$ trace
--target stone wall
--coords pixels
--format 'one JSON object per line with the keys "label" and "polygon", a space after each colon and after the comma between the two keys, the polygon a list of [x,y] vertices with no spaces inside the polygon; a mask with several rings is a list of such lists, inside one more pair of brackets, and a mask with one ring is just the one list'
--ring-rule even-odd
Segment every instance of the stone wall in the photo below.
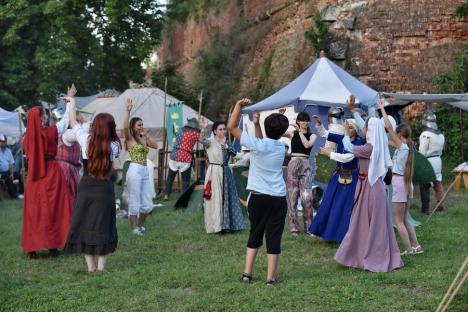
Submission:
{"label": "stone wall", "polygon": [[293,79],[315,60],[316,53],[304,37],[304,32],[312,27],[314,14],[320,14],[323,20],[329,24],[331,30],[341,38],[333,46],[331,53],[336,62],[371,87],[379,91],[435,92],[434,80],[441,74],[451,69],[454,56],[462,52],[464,44],[468,43],[468,20],[454,17],[453,12],[463,0],[413,0],[335,1],[311,0],[297,1],[263,0],[237,0],[220,9],[205,12],[203,17],[196,21],[192,16],[184,23],[173,22],[158,50],[160,62],[175,61],[179,64],[179,70],[193,80],[199,51],[209,48],[214,35],[229,36],[233,29],[241,30],[244,38],[255,38],[255,42],[250,44],[239,58],[244,62],[238,64],[243,68],[236,96],[248,95],[259,83],[261,69],[266,60],[271,61],[268,74],[263,77],[262,85],[267,85],[269,90],[276,91]]}

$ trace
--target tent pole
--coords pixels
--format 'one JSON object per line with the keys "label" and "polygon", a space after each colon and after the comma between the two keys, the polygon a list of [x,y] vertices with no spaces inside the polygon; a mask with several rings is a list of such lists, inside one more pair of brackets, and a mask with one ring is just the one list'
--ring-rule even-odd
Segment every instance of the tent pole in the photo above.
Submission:
{"label": "tent pole", "polygon": [[164,108],[163,125],[164,129],[163,144],[163,162],[162,171],[163,169],[162,175],[162,179],[161,182],[160,182],[158,181],[161,186],[165,185],[161,183],[163,181],[165,181],[166,177],[167,161],[167,137],[166,120],[167,100],[167,90],[168,80],[166,76],[165,80],[164,95]]}
{"label": "tent pole", "polygon": [[[200,154],[200,142],[198,141],[196,145],[197,146],[195,154],[196,155],[195,162],[195,175],[196,179],[199,179],[200,177],[200,171],[199,173],[200,167],[200,160],[199,162]],[[200,93],[199,99],[198,116],[198,120],[200,123],[201,117],[202,108],[203,94],[203,88]]]}
{"label": "tent pole", "polygon": [[23,149],[22,145],[23,141],[22,124],[21,114],[22,113],[18,112],[18,118],[20,134],[20,149],[21,161],[21,165],[20,172],[24,187],[25,185],[26,187],[25,173],[23,167],[24,169],[24,164]]}

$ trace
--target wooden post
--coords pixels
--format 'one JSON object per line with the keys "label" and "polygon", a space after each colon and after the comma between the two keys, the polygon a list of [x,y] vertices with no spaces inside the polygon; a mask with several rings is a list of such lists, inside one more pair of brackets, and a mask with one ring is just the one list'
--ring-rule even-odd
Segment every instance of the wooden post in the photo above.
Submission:
{"label": "wooden post", "polygon": [[460,291],[468,276],[468,272],[465,272],[465,273],[461,280],[460,279],[460,278],[468,265],[468,257],[466,257],[463,263],[449,288],[444,296],[437,309],[436,312],[441,312],[446,311],[446,310],[450,304],[456,294]]}
{"label": "wooden post", "polygon": [[[196,145],[195,158],[194,162],[195,168],[195,179],[199,179],[200,177],[199,167],[200,159],[200,142],[198,141]],[[203,93],[203,88],[200,93],[199,99],[198,116],[198,120],[200,124],[201,118],[202,109]],[[202,131],[201,127],[200,130],[201,131]]]}

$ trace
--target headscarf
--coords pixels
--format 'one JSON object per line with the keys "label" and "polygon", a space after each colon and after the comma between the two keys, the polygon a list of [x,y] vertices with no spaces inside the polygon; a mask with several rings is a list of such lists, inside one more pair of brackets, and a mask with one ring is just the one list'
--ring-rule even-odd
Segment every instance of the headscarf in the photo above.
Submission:
{"label": "headscarf", "polygon": [[46,147],[47,141],[46,136],[43,130],[41,118],[41,112],[39,108],[31,108],[27,113],[27,129],[23,143],[23,147],[28,163],[28,176],[31,176],[32,180],[38,180],[42,178],[46,175]]}
{"label": "headscarf", "polygon": [[388,168],[392,166],[392,162],[389,151],[388,146],[388,140],[383,122],[377,118],[371,117],[368,123],[368,127],[366,138],[367,142],[373,146],[369,166],[368,179],[371,186],[375,184],[378,179],[385,176],[388,170]]}
{"label": "headscarf", "polygon": [[363,139],[364,139],[364,135],[363,132],[358,126],[355,120],[356,119],[349,118],[351,119],[347,119],[348,124],[353,127],[356,133],[356,135]]}

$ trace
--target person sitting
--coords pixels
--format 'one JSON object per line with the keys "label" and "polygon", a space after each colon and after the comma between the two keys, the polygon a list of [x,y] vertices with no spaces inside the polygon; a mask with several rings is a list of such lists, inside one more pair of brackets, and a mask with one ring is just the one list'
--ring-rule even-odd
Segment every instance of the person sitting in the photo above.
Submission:
{"label": "person sitting", "polygon": [[15,199],[21,199],[24,197],[18,194],[16,187],[14,183],[15,178],[14,169],[15,161],[13,155],[11,151],[7,146],[7,140],[5,136],[0,133],[0,173],[1,177],[4,181],[10,198]]}

